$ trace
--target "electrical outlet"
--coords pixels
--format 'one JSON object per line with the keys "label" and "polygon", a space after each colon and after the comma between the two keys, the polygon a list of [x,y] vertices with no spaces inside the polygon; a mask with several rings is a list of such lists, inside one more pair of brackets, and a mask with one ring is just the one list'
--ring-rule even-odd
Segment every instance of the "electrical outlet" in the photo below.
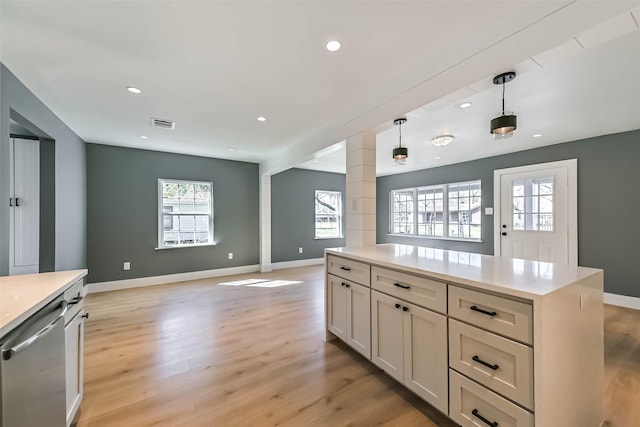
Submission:
{"label": "electrical outlet", "polygon": [[298,251],[300,255],[301,254],[303,253],[303,247],[299,247]]}
{"label": "electrical outlet", "polygon": [[126,271],[131,269],[131,263],[129,262],[124,262],[123,266],[123,270],[125,270]]}
{"label": "electrical outlet", "polygon": [[228,259],[231,260],[233,259],[233,254],[234,253],[230,252],[228,254]]}

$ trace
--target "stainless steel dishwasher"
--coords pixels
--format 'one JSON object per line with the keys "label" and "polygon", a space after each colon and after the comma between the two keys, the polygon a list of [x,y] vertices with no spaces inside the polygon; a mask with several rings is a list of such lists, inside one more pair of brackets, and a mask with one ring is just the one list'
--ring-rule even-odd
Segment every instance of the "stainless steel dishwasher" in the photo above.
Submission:
{"label": "stainless steel dishwasher", "polygon": [[16,328],[0,339],[0,427],[66,427],[65,362],[65,341],[64,318],[68,305],[62,295],[41,309]]}

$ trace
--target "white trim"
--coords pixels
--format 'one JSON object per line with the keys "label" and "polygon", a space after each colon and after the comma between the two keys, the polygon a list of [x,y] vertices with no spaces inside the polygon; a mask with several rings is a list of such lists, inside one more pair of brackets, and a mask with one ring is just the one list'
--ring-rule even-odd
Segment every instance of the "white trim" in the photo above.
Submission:
{"label": "white trim", "polygon": [[529,172],[554,168],[567,168],[567,215],[568,251],[569,265],[578,265],[578,223],[577,200],[578,189],[577,172],[577,159],[569,159],[567,160],[557,161],[495,170],[493,179],[494,191],[494,255],[498,256],[501,252],[500,228],[501,220],[501,176],[503,175],[516,173]]}
{"label": "white trim", "polygon": [[270,263],[260,264],[260,272],[263,273],[267,273],[273,271],[272,264]]}
{"label": "white trim", "polygon": [[422,239],[440,240],[451,241],[469,242],[474,243],[482,243],[482,239],[460,238],[450,237],[428,236],[419,235],[405,234],[397,234],[387,233],[387,236],[400,237],[404,237]]}
{"label": "white trim", "polygon": [[[213,181],[182,180],[158,178],[158,200],[157,223],[158,227],[157,244],[155,250],[168,249],[173,249],[179,247],[212,246],[215,245],[214,236],[214,211],[213,188]],[[163,183],[198,185],[209,185],[209,212],[185,212],[173,214],[174,216],[189,215],[203,216],[207,214],[209,225],[208,242],[204,244],[176,245],[164,245],[164,226],[163,197]]]}
{"label": "white trim", "polygon": [[248,273],[258,272],[260,265],[248,265],[244,266],[207,270],[166,275],[120,280],[106,282],[90,283],[87,286],[87,293],[94,293],[158,285],[186,281]]}
{"label": "white trim", "polygon": [[621,295],[610,293],[604,293],[604,303],[612,305],[640,310],[640,298]]}
{"label": "white trim", "polygon": [[316,258],[314,259],[306,259],[273,263],[272,262],[271,267],[273,270],[289,268],[302,267],[307,266],[324,264],[324,258]]}

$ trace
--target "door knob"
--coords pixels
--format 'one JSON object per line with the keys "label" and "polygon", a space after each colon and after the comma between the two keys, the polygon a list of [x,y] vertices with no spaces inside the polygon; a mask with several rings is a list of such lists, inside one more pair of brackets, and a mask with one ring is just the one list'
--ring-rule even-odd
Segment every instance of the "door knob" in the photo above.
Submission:
{"label": "door knob", "polygon": [[506,236],[508,234],[506,232],[502,232],[501,234],[502,236]]}

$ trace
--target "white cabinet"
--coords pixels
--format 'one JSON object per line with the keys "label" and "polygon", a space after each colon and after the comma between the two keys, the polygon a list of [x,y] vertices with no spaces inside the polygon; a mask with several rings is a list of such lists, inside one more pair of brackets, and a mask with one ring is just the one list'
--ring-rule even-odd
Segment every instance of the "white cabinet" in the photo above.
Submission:
{"label": "white cabinet", "polygon": [[66,414],[67,426],[70,426],[79,407],[83,396],[83,359],[84,337],[84,319],[81,311],[65,326],[65,337],[66,385]]}
{"label": "white cabinet", "polygon": [[604,386],[603,315],[603,271],[555,264],[542,275],[537,262],[478,255],[479,264],[459,263],[464,253],[392,244],[381,244],[374,247],[327,249],[327,341],[337,336],[347,342],[355,309],[351,308],[356,300],[338,277],[370,283],[371,315],[371,361],[426,401],[463,426],[541,427],[598,427],[603,419],[602,391]]}
{"label": "white cabinet", "polygon": [[84,320],[88,315],[84,314],[83,305],[84,292],[83,287],[83,282],[81,279],[64,292],[64,300],[68,301],[69,307],[65,315],[65,363],[66,385],[66,426],[70,426],[78,410],[83,397],[84,333]]}
{"label": "white cabinet", "polygon": [[426,401],[444,413],[448,413],[448,391],[447,352],[442,350],[447,347],[447,317],[402,300],[373,290],[371,296],[372,312],[372,361],[386,372]]}
{"label": "white cabinet", "polygon": [[40,186],[40,165],[39,140],[12,138],[10,146],[10,174],[9,215],[10,227],[9,238],[10,242],[9,261],[9,275],[39,273]]}
{"label": "white cabinet", "polygon": [[327,309],[328,329],[334,334],[366,357],[371,359],[370,332],[370,288],[342,278],[328,274],[328,305]]}
{"label": "white cabinet", "polygon": [[403,382],[404,374],[404,358],[403,354],[404,350],[404,337],[402,332],[404,316],[402,310],[401,300],[381,293],[373,290],[371,297],[372,331],[372,361],[387,373],[398,381]]}

